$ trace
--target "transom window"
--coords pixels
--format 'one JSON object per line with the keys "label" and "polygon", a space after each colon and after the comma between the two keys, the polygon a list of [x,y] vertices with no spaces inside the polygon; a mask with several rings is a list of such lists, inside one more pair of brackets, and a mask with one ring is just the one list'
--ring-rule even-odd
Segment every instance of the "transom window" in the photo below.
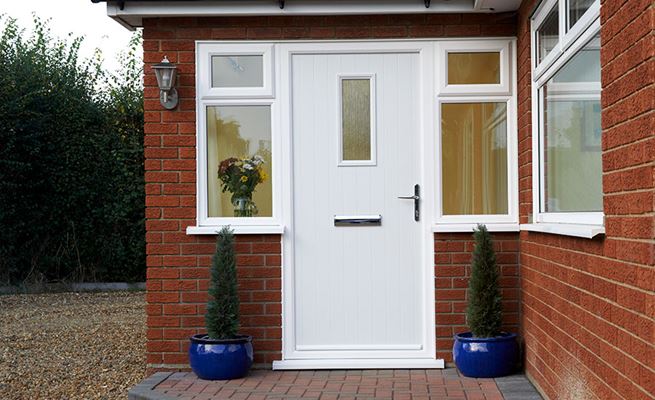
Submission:
{"label": "transom window", "polygon": [[[601,125],[600,39],[599,2],[579,0],[545,1],[532,18],[533,46],[537,56],[533,61],[533,194],[534,198],[533,221],[537,224],[560,224],[603,225],[602,198]],[[593,235],[583,233],[578,229],[574,235],[589,237]],[[602,232],[597,229],[592,232]]]}

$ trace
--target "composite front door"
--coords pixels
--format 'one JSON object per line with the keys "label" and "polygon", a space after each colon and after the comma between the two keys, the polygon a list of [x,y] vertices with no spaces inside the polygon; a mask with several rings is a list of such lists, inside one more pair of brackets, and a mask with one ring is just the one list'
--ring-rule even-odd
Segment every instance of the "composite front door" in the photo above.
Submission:
{"label": "composite front door", "polygon": [[337,52],[291,54],[289,63],[293,178],[291,239],[288,255],[293,266],[293,277],[286,276],[285,312],[292,312],[285,330],[285,360],[298,360],[313,368],[332,367],[436,366],[428,326],[431,309],[426,302],[425,224],[423,220],[421,136],[421,54],[417,52]]}

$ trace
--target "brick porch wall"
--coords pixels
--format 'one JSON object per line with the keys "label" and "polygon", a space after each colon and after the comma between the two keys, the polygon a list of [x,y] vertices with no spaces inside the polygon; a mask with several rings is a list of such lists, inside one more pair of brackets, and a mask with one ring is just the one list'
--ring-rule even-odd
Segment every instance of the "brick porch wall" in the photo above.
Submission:
{"label": "brick porch wall", "polygon": [[[436,338],[437,356],[448,362],[452,362],[453,334],[468,331],[465,320],[466,294],[470,272],[470,264],[474,247],[474,242],[471,233],[440,233],[435,235],[435,288]],[[500,284],[503,297],[503,330],[517,332],[519,320],[519,278],[518,274],[519,250],[519,235],[515,233],[493,233],[494,246],[501,275]]]}
{"label": "brick porch wall", "polygon": [[[655,194],[655,74],[654,5],[650,0],[605,1],[601,5],[602,127],[604,212],[606,216],[606,236],[592,240],[556,235],[522,232],[520,265],[522,306],[521,320],[526,347],[526,371],[545,395],[551,398],[608,399],[652,399],[655,392],[655,323],[655,218],[654,214]],[[530,37],[528,15],[536,2],[524,0],[518,16],[519,80],[519,144],[521,221],[525,223],[532,212],[531,169]]]}
{"label": "brick porch wall", "polygon": [[[146,186],[147,196],[147,262],[148,268],[147,297],[148,329],[147,360],[149,369],[187,369],[187,336],[203,330],[208,271],[215,238],[206,236],[187,236],[184,228],[195,223],[195,64],[194,40],[278,39],[330,39],[479,36],[515,36],[515,14],[432,14],[319,17],[272,17],[148,19],[144,21]],[[281,328],[280,253],[281,237],[277,235],[243,235],[238,237],[238,262],[243,332],[254,334],[256,363],[268,364],[281,357]],[[435,242],[437,255],[447,252],[448,265],[437,266],[438,277],[435,283],[437,287],[438,354],[449,360],[453,331],[463,329],[463,292],[467,274],[465,264],[471,241],[470,235],[455,235],[447,237],[439,235]],[[180,104],[175,111],[164,111],[159,104],[159,95],[151,65],[161,60],[164,55],[178,64]],[[514,297],[517,286],[515,264],[516,240],[503,236],[500,251],[514,254],[503,269],[507,276],[504,280],[507,293]],[[507,303],[509,325],[513,325],[518,317],[516,296]]]}

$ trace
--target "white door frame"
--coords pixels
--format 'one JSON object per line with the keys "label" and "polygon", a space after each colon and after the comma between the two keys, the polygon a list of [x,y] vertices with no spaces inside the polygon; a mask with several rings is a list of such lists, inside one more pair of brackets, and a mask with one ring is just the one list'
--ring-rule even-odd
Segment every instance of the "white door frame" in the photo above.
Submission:
{"label": "white door frame", "polygon": [[[288,187],[282,189],[283,196],[282,205],[287,225],[283,236],[282,307],[282,361],[273,361],[273,369],[392,368],[444,368],[444,361],[436,358],[434,262],[434,243],[432,225],[434,220],[436,156],[435,151],[435,120],[436,114],[434,41],[416,40],[396,41],[280,42],[276,54],[276,76],[276,80],[279,84],[280,132],[290,132],[282,135],[283,169],[289,173]],[[350,352],[350,357],[362,357],[343,359],[322,359],[326,352],[298,351],[295,340],[294,283],[295,278],[294,251],[293,159],[292,118],[292,55],[297,54],[351,54],[380,53],[418,53],[420,66],[419,135],[420,149],[417,149],[421,167],[419,182],[421,189],[422,275],[422,301],[424,321],[422,336],[423,347],[420,352],[413,350],[410,357],[400,358],[397,350],[388,358],[367,358],[366,352]]]}

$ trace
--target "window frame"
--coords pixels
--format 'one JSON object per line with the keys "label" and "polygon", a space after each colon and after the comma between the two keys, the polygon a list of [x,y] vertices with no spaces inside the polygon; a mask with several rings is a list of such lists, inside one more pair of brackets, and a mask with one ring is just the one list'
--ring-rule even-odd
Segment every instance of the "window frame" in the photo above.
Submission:
{"label": "window frame", "polygon": [[[376,73],[349,73],[347,74],[339,74],[337,77],[337,117],[336,121],[338,122],[337,143],[338,148],[336,153],[338,158],[337,163],[338,167],[368,166],[377,166],[377,138],[376,89]],[[369,160],[344,160],[343,155],[343,98],[343,80],[369,80],[369,95],[370,123],[370,154],[371,156]]]}
{"label": "window frame", "polygon": [[[196,62],[198,66],[196,81],[197,94],[196,105],[196,226],[187,227],[187,234],[213,234],[223,226],[230,225],[236,233],[282,233],[284,229],[281,221],[282,207],[282,193],[281,170],[283,161],[281,155],[281,139],[279,113],[280,104],[273,91],[273,65],[264,63],[264,76],[270,74],[270,93],[259,88],[255,92],[249,88],[232,88],[228,91],[218,90],[212,87],[211,57],[218,54],[236,54],[233,50],[238,48],[242,54],[249,54],[269,48],[272,55],[273,44],[254,43],[237,45],[228,43],[205,42],[197,41],[196,46]],[[269,106],[271,122],[271,153],[272,217],[208,217],[208,186],[207,181],[209,173],[207,169],[208,162],[207,151],[207,108],[214,106]]]}
{"label": "window frame", "polygon": [[[543,163],[545,150],[542,145],[544,138],[544,106],[543,89],[550,79],[570,60],[590,42],[600,31],[600,11],[599,0],[594,2],[573,27],[567,31],[569,0],[550,0],[544,2],[536,11],[532,18],[531,33],[532,59],[532,80],[531,84],[532,114],[532,220],[530,224],[521,225],[523,230],[546,232],[589,238],[604,233],[604,213],[595,211],[583,212],[548,212],[542,211],[542,207],[545,193],[544,167]],[[537,31],[541,22],[555,4],[559,7],[560,15],[560,32],[558,44],[544,60],[537,65],[536,56]],[[582,93],[573,97],[590,97]],[[581,84],[580,88],[591,87],[587,84]]]}
{"label": "window frame", "polygon": [[[274,45],[267,43],[239,44],[223,43],[198,43],[197,48],[196,57],[198,77],[203,79],[199,81],[197,87],[199,98],[209,97],[232,98],[274,98],[274,70],[273,53]],[[212,87],[212,60],[213,56],[262,56],[263,78],[262,76],[263,85],[258,87]]]}
{"label": "window frame", "polygon": [[[512,91],[510,60],[510,46],[513,44],[507,40],[480,40],[478,41],[458,41],[437,43],[436,59],[437,71],[437,83],[436,92],[438,96],[485,95],[509,95]],[[500,82],[497,84],[448,84],[448,53],[488,53],[490,52],[498,52],[500,64]]]}
{"label": "window frame", "polygon": [[[433,232],[470,232],[481,222],[493,231],[519,231],[518,157],[517,110],[516,85],[516,42],[513,38],[507,40],[465,40],[437,44],[435,64],[437,69],[436,95],[434,100],[436,133],[434,151],[435,167],[435,195]],[[443,210],[443,201],[442,178],[443,171],[442,154],[442,135],[441,106],[446,103],[505,103],[507,112],[506,118],[507,132],[507,214],[444,215]],[[447,52],[452,49],[468,52],[479,52],[500,51],[501,71],[501,84],[447,85]]]}

